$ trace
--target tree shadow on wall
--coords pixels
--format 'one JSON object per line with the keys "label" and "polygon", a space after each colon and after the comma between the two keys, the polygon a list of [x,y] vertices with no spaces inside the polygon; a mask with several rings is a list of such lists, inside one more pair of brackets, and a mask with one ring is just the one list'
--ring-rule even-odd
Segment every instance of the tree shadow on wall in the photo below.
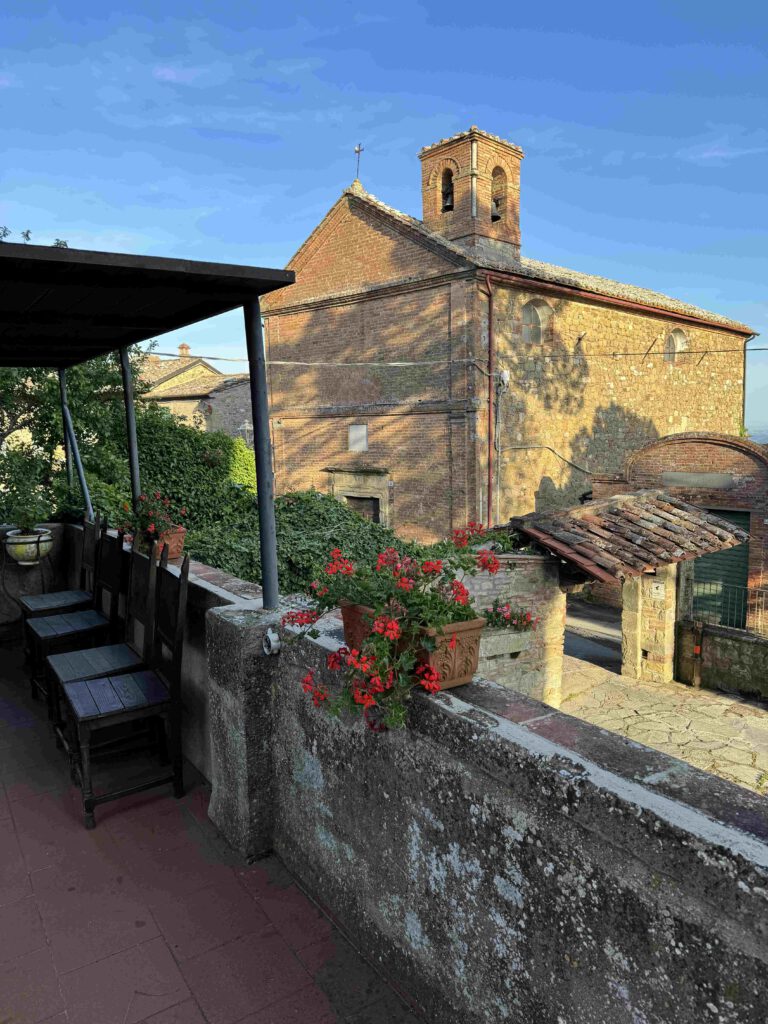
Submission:
{"label": "tree shadow on wall", "polygon": [[494,317],[494,327],[507,342],[497,353],[497,369],[509,371],[511,386],[501,397],[501,429],[504,421],[523,424],[522,433],[527,435],[525,416],[527,399],[536,400],[543,411],[564,415],[572,415],[583,409],[585,391],[589,382],[589,364],[580,339],[575,339],[572,349],[557,328],[558,320],[566,304],[565,300],[559,300],[549,305],[550,319],[541,342],[529,345],[523,341],[521,325],[522,320],[519,297],[510,292],[502,299],[501,308]]}
{"label": "tree shadow on wall", "polygon": [[[626,459],[630,453],[660,436],[657,429],[649,418],[638,415],[616,404],[596,409],[591,427],[579,430],[572,442],[571,461],[582,468],[601,475],[623,474]],[[570,468],[567,479],[558,485],[548,476],[543,477],[536,493],[536,511],[574,506],[591,486],[590,476],[574,468]]]}

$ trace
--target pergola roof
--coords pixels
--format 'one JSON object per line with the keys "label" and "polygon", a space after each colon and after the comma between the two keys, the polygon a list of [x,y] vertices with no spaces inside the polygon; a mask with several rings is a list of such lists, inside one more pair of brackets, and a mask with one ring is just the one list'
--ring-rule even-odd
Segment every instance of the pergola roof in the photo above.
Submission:
{"label": "pergola roof", "polygon": [[294,282],[295,274],[289,271],[164,258],[8,243],[0,243],[0,366],[37,366],[66,367],[228,311],[266,293]]}
{"label": "pergola roof", "polygon": [[747,542],[749,535],[728,521],[660,491],[646,490],[592,501],[571,509],[533,513],[509,520],[512,527],[526,534],[542,546],[597,579],[610,582],[641,574],[659,567],[726,549]]}

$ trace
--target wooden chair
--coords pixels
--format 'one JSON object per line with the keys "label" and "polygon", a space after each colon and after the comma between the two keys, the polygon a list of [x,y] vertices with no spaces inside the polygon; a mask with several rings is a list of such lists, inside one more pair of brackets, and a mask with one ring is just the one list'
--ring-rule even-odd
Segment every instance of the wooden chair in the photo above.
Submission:
{"label": "wooden chair", "polygon": [[124,576],[123,549],[123,532],[112,535],[102,529],[95,572],[92,607],[80,610],[28,619],[26,623],[26,637],[31,656],[31,677],[33,698],[39,695],[50,698],[45,667],[47,658],[56,652],[72,651],[102,643],[116,636],[119,620],[120,595]]}
{"label": "wooden chair", "polygon": [[80,589],[58,591],[36,595],[23,596],[19,598],[24,624],[30,618],[60,614],[82,610],[94,606],[95,578],[101,527],[100,518],[97,514],[93,523],[87,520],[83,522],[79,580]]}
{"label": "wooden chair", "polygon": [[72,649],[49,655],[46,660],[46,680],[45,691],[48,696],[50,713],[59,742],[64,740],[60,709],[61,686],[66,683],[91,679],[145,668],[151,653],[154,627],[154,607],[157,573],[157,550],[156,545],[148,556],[133,549],[130,554],[127,595],[125,601],[125,622],[122,642]]}
{"label": "wooden chair", "polygon": [[[176,798],[183,796],[183,765],[181,743],[181,702],[180,691],[184,628],[186,612],[189,558],[185,558],[180,572],[168,568],[166,547],[157,574],[154,623],[148,669],[63,683],[62,689],[66,711],[71,770],[82,791],[85,828],[95,828],[95,807],[100,804],[172,782]],[[151,718],[160,718],[166,728],[170,759],[170,769],[141,783],[95,795],[92,780],[92,749],[95,737],[100,731]]]}

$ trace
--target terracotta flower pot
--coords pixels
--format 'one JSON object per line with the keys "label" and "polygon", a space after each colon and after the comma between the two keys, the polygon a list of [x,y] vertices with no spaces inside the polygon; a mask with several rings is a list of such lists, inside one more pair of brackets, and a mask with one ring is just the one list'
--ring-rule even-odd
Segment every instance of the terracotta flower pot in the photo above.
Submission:
{"label": "terracotta flower pot", "polygon": [[[183,552],[185,537],[187,531],[184,526],[162,531],[157,537],[159,544],[157,555],[161,555],[167,544],[169,560],[180,558]],[[149,554],[153,541],[148,538],[146,534],[140,533],[133,538],[133,544],[137,551],[145,554]]]}
{"label": "terracotta flower pot", "polygon": [[[434,650],[421,649],[417,654],[417,662],[434,668],[440,675],[441,690],[468,683],[477,670],[480,648],[480,637],[486,621],[483,617],[472,620],[454,623],[441,628],[423,630],[424,634],[434,638],[436,645]],[[341,608],[345,643],[350,648],[360,649],[370,634],[370,621],[375,611],[367,606],[342,603]],[[454,635],[456,639],[455,645],[450,646]]]}
{"label": "terracotta flower pot", "polygon": [[354,604],[342,601],[340,605],[345,643],[348,648],[359,650],[371,632],[371,622],[375,613],[373,609],[364,605]]}
{"label": "terracotta flower pot", "polygon": [[187,529],[181,525],[172,529],[161,532],[159,538],[161,543],[159,551],[162,555],[163,548],[167,545],[168,549],[168,556],[169,560],[180,558],[183,552]]}
{"label": "terracotta flower pot", "polygon": [[424,630],[425,635],[434,638],[436,645],[433,651],[421,650],[417,660],[422,664],[427,664],[439,673],[441,689],[453,688],[470,682],[477,669],[480,650],[480,638],[486,622],[485,618],[477,618],[472,620],[454,623],[441,628]]}

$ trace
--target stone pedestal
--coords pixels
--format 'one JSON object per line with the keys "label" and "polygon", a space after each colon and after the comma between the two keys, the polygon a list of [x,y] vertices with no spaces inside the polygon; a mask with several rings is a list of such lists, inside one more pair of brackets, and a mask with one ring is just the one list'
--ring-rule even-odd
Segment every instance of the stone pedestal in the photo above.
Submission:
{"label": "stone pedestal", "polygon": [[622,635],[622,675],[650,682],[671,682],[674,677],[674,657],[677,587],[677,565],[661,567],[653,574],[646,574],[626,580],[623,589]]}
{"label": "stone pedestal", "polygon": [[481,642],[481,661],[478,671],[482,675],[520,692],[559,706],[561,692],[566,604],[566,596],[560,585],[558,562],[554,558],[538,555],[512,553],[499,555],[501,570],[496,574],[481,573],[464,581],[470,592],[480,615],[496,598],[531,612],[532,617],[540,619],[536,630],[526,634],[516,634],[527,638],[517,657],[510,657],[514,652],[511,646],[506,657],[493,657],[503,652],[502,647],[519,644],[514,634],[504,631],[506,639],[488,641],[486,632]]}
{"label": "stone pedestal", "polygon": [[273,695],[278,686],[281,658],[263,654],[263,641],[266,631],[279,626],[280,612],[223,607],[211,609],[206,616],[206,631],[209,683],[209,709],[212,792],[208,815],[233,848],[250,857],[263,856],[271,850],[273,838],[272,763]]}

